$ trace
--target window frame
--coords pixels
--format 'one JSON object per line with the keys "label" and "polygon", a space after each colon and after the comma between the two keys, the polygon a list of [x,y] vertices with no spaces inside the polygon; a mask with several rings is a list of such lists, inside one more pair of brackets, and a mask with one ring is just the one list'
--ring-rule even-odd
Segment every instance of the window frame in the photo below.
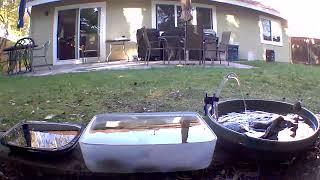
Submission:
{"label": "window frame", "polygon": [[[157,28],[157,9],[157,5],[165,4],[166,5],[172,5],[174,6],[175,14],[175,27],[178,27],[178,20],[177,11],[177,7],[181,5],[179,1],[169,1],[157,0],[153,0],[151,4],[152,14],[152,28]],[[216,33],[217,31],[217,22],[216,7],[213,5],[206,4],[192,3],[193,7],[194,8],[196,9],[197,7],[202,8],[206,8],[211,9],[211,10],[212,18],[211,16],[212,24],[212,31],[213,29]],[[194,11],[193,16],[192,24],[195,25],[197,24],[197,20],[196,11]]]}
{"label": "window frame", "polygon": [[[264,44],[279,46],[283,46],[283,30],[282,25],[280,21],[275,19],[263,16],[259,16],[259,21],[260,35],[261,43]],[[270,22],[271,38],[271,40],[265,40],[263,36],[263,31],[264,31],[263,27],[262,20],[269,20]],[[280,27],[281,32],[280,37],[280,41],[278,42],[273,40],[273,32],[272,28],[274,23],[278,23]]]}

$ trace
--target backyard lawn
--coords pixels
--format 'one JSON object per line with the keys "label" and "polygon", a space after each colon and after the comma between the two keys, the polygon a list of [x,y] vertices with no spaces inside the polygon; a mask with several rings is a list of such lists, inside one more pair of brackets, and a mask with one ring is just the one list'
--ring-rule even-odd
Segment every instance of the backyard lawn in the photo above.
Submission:
{"label": "backyard lawn", "polygon": [[[184,67],[151,69],[145,70],[123,70],[68,74],[40,77],[0,76],[0,129],[3,130],[22,120],[43,120],[47,117],[48,121],[60,121],[87,123],[96,114],[108,112],[141,112],[164,111],[194,111],[202,113],[204,92],[208,91],[211,95],[219,84],[224,74],[234,72],[239,75],[243,92],[246,98],[258,98],[292,102],[302,100],[304,106],[316,113],[320,113],[320,67],[274,63],[267,64],[263,62],[244,62],[257,67],[249,70],[225,68]],[[223,91],[221,96],[225,99],[242,98],[235,82],[230,82]]]}

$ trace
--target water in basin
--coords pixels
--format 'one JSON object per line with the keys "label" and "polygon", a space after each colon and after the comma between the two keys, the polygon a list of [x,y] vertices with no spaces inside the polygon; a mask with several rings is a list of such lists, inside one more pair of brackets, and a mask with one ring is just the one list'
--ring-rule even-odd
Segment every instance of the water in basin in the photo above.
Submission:
{"label": "water in basin", "polygon": [[[248,111],[240,113],[233,112],[219,117],[218,122],[224,126],[228,128],[237,132],[246,134],[246,135],[251,137],[282,141],[294,141],[303,139],[311,136],[315,131],[310,124],[308,124],[309,121],[298,115],[294,114],[284,114],[280,115],[275,113],[271,113],[260,111]],[[283,121],[276,127],[273,128],[274,134],[267,137],[263,137],[267,130],[271,126],[272,122],[279,117],[283,117]]]}
{"label": "water in basin", "polygon": [[78,131],[37,131],[27,127],[28,126],[20,126],[20,127],[16,129],[6,136],[5,136],[4,140],[7,144],[16,146],[25,147],[38,148],[47,149],[58,148],[63,146],[69,143],[78,135]]}

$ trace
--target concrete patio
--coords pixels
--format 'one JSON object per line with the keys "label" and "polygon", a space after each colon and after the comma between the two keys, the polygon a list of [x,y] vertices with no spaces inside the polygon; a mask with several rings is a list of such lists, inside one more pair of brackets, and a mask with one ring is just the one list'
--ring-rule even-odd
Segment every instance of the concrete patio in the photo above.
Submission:
{"label": "concrete patio", "polygon": [[246,69],[250,69],[254,66],[245,65],[237,63],[230,62],[229,67],[226,61],[222,61],[221,65],[220,62],[214,62],[214,64],[207,61],[205,65],[201,65],[196,61],[191,61],[184,64],[184,62],[179,63],[179,61],[170,61],[170,65],[169,63],[163,64],[163,61],[151,61],[148,66],[144,62],[136,61],[115,61],[111,62],[103,62],[99,63],[81,64],[61,65],[53,66],[50,71],[47,67],[36,67],[33,73],[23,74],[26,76],[43,76],[60,74],[71,73],[88,72],[92,71],[113,70],[137,69],[163,68],[172,67],[192,67],[199,66],[197,67],[216,68],[231,68]]}

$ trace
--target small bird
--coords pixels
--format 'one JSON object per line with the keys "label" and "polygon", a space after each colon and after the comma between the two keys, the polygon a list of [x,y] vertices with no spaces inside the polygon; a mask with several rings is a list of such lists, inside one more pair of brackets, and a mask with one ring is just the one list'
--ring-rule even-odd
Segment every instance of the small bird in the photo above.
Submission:
{"label": "small bird", "polygon": [[294,116],[295,123],[298,123],[299,119],[300,116],[298,114],[301,110],[302,109],[301,102],[300,101],[296,102],[293,106],[293,111],[295,114],[295,118]]}
{"label": "small bird", "polygon": [[293,106],[293,110],[295,114],[298,114],[301,110],[302,109],[301,102],[300,101],[296,102]]}

